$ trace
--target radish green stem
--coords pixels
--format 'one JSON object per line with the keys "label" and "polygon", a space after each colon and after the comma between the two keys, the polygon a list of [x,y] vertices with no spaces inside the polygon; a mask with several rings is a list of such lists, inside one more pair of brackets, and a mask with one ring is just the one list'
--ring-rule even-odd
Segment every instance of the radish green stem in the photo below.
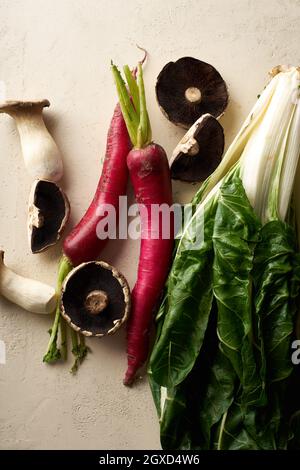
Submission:
{"label": "radish green stem", "polygon": [[[90,350],[86,345],[84,336],[80,334],[76,334],[78,333],[72,329],[71,331],[72,347],[72,352],[75,358],[74,364],[73,365],[70,371],[74,375],[77,371],[79,366],[83,361]],[[79,344],[78,341],[78,336],[79,338]]]}
{"label": "radish green stem", "polygon": [[64,319],[62,318],[60,318],[60,327],[61,345],[61,356],[63,360],[67,360],[68,351],[67,348],[67,325]]}
{"label": "radish green stem", "polygon": [[71,331],[72,349],[72,354],[74,355],[75,359],[74,363],[70,371],[73,375],[74,374],[77,372],[79,363],[78,354],[78,341],[77,332],[72,329]]}
{"label": "radish green stem", "polygon": [[72,348],[72,353],[74,350],[75,352],[78,347],[78,340],[77,333],[76,331],[72,329],[71,332]]}
{"label": "radish green stem", "polygon": [[125,65],[123,68],[126,79],[128,86],[132,99],[136,112],[139,116],[140,112],[139,93],[139,90],[135,79],[128,65]]}
{"label": "radish green stem", "polygon": [[139,63],[138,66],[137,84],[139,92],[140,112],[139,128],[142,130],[140,131],[143,140],[140,143],[140,147],[146,146],[150,143],[151,139],[151,129],[147,109],[145,91],[144,87],[143,72],[141,63]]}
{"label": "radish green stem", "polygon": [[60,303],[60,294],[63,282],[68,273],[72,270],[73,267],[67,258],[63,256],[60,261],[59,268],[57,284],[57,296],[58,298],[54,321],[53,325],[50,331],[50,339],[48,345],[47,351],[43,359],[43,362],[51,363],[55,362],[61,358],[61,352],[57,345],[58,330],[60,323],[61,318]]}
{"label": "radish green stem", "polygon": [[127,80],[129,91],[126,87],[125,83],[119,71],[116,66],[112,64],[112,71],[116,85],[118,95],[121,108],[127,128],[132,143],[135,148],[142,148],[150,144],[152,136],[151,128],[146,103],[143,76],[142,63],[138,63],[138,68],[137,83],[134,79],[128,66],[124,66],[124,72]]}
{"label": "radish green stem", "polygon": [[138,123],[138,117],[131,101],[124,82],[120,73],[116,66],[112,64],[112,70],[114,77],[117,89],[120,104],[123,115],[126,122],[127,129],[131,140],[134,146],[136,143],[136,139]]}

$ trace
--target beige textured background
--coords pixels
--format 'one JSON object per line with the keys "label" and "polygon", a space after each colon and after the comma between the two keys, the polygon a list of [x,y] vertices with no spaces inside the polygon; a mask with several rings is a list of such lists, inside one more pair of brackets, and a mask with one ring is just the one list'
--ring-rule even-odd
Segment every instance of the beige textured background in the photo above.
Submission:
{"label": "beige textured background", "polygon": [[[52,105],[46,112],[47,123],[64,154],[65,174],[64,186],[72,204],[72,224],[78,220],[92,197],[101,170],[100,159],[104,152],[107,129],[116,98],[109,67],[111,58],[117,63],[134,65],[141,55],[135,47],[136,42],[148,49],[150,56],[145,73],[149,108],[155,139],[170,152],[183,132],[166,121],[160,112],[154,98],[155,78],[165,63],[185,55],[195,56],[216,66],[228,83],[231,99],[227,114],[222,120],[229,143],[265,82],[267,72],[274,64],[300,62],[300,0],[133,0],[0,0],[0,79],[6,83],[8,98],[48,98]],[[125,363],[125,341],[124,330],[114,337],[90,342],[93,352],[75,378],[68,373],[68,365],[45,366],[41,361],[48,340],[47,331],[52,319],[27,313],[0,298],[0,339],[5,341],[7,348],[7,365],[0,365],[0,448],[5,449],[91,449],[134,449],[159,448],[158,424],[147,383],[141,379],[132,391],[121,384]],[[32,179],[25,172],[15,129],[10,118],[0,115],[0,245],[6,250],[6,263],[22,274],[55,284],[59,247],[40,255],[30,255],[26,238],[26,201]],[[139,244],[132,242],[111,242],[101,257],[119,267],[133,285]],[[186,201],[194,189],[178,182],[173,189],[177,200]]]}

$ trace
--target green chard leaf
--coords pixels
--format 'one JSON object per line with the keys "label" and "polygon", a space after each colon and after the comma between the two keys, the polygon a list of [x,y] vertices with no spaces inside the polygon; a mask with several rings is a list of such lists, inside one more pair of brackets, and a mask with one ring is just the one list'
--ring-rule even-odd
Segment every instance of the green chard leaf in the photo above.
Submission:
{"label": "green chard leaf", "polygon": [[287,448],[288,432],[288,418],[286,410],[286,397],[289,386],[290,376],[293,370],[293,365],[291,361],[291,344],[294,337],[294,329],[300,283],[300,260],[295,237],[295,233],[291,226],[277,220],[267,223],[263,228],[261,234],[262,240],[256,249],[253,273],[255,292],[254,300],[257,314],[261,319],[266,365],[266,390],[268,402],[266,407],[261,412],[256,426],[258,435],[262,435],[262,429],[272,430],[275,448],[282,449]]}
{"label": "green chard leaf", "polygon": [[252,273],[254,281],[254,290],[253,294],[257,319],[259,323],[263,346],[264,360],[266,403],[259,407],[253,405],[245,406],[241,405],[241,393],[239,393],[232,408],[228,412],[223,429],[222,446],[227,449],[261,449],[266,450],[285,449],[289,446],[294,449],[298,444],[297,424],[299,413],[299,394],[294,392],[299,389],[299,379],[297,387],[297,372],[290,377],[292,371],[291,354],[291,343],[293,338],[294,320],[296,309],[296,299],[299,293],[300,280],[299,273],[299,255],[296,251],[295,233],[291,227],[279,221],[273,221],[266,224],[261,231],[261,241],[256,245],[254,260],[254,267]]}
{"label": "green chard leaf", "polygon": [[230,362],[219,347],[217,355],[212,365],[207,383],[206,392],[203,398],[199,415],[200,419],[200,424],[205,441],[205,448],[210,449],[213,441],[213,428],[222,418],[233,401],[237,378],[234,370]]}
{"label": "green chard leaf", "polygon": [[255,248],[259,240],[260,224],[248,200],[238,174],[234,173],[230,178],[225,181],[221,187],[214,227],[213,238],[214,253],[213,276],[213,290],[218,306],[218,333],[224,353],[230,361],[240,381],[242,389],[241,399],[243,404],[261,404],[264,400],[264,379],[261,375],[263,369],[262,350],[258,338],[253,338],[253,321],[255,321],[252,303],[252,280],[251,273]]}
{"label": "green chard leaf", "polygon": [[[153,379],[156,383],[162,386],[173,387],[181,383],[192,369],[202,345],[207,325],[213,299],[212,288],[212,272],[213,254],[212,237],[216,205],[213,197],[204,209],[195,214],[188,229],[181,240],[168,281],[167,290],[162,308],[161,317],[163,324],[151,356],[150,363]],[[201,241],[197,240],[198,234],[203,234]]]}
{"label": "green chard leaf", "polygon": [[230,363],[219,348],[219,343],[216,332],[217,310],[214,302],[210,316],[202,348],[193,368],[184,381],[177,386],[168,388],[160,387],[155,383],[151,374],[149,378],[154,399],[157,407],[161,425],[161,444],[164,449],[210,449],[211,429],[221,418],[233,401],[233,394],[236,382],[236,375]]}
{"label": "green chard leaf", "polygon": [[[167,280],[164,291],[161,304],[156,316],[157,331],[156,332],[156,341],[157,341],[161,331],[163,321],[168,311],[169,306],[168,297],[168,280]],[[206,187],[207,182],[204,182],[199,189],[193,198],[191,202],[191,210],[184,213],[184,219],[185,227],[192,222],[192,218],[196,211],[202,201],[202,197]],[[180,239],[184,231],[184,226],[181,231],[177,236],[175,243],[173,254],[171,272],[174,266],[175,271],[177,263],[180,256],[180,250],[178,253],[178,248],[181,243]],[[191,228],[197,228],[194,223]]]}
{"label": "green chard leaf", "polygon": [[300,393],[300,365],[294,367],[292,374],[291,374],[286,392],[285,401],[286,406],[285,409],[285,418],[287,423],[288,429],[288,436],[287,449],[300,450],[300,405],[299,401]]}
{"label": "green chard leaf", "polygon": [[229,410],[224,414],[222,419],[215,428],[214,443],[213,448],[216,450],[259,450],[259,447],[257,443],[246,430],[244,425],[245,415],[245,410],[236,400],[231,406]]}
{"label": "green chard leaf", "polygon": [[267,369],[267,383],[286,379],[292,371],[291,354],[291,336],[293,332],[296,309],[295,297],[298,295],[300,279],[296,265],[297,261],[295,234],[291,227],[280,221],[271,221],[264,226],[261,233],[262,240],[256,249],[253,274],[255,289],[255,307],[258,315],[261,319],[265,346]]}

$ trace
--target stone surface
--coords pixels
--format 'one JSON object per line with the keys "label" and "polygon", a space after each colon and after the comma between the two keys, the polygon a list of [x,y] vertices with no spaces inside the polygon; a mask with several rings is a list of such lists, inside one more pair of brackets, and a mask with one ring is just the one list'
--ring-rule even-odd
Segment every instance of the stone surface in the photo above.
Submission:
{"label": "stone surface", "polygon": [[[223,121],[228,145],[265,83],[268,70],[279,63],[300,64],[300,4],[298,0],[271,0],[264,2],[253,0],[126,0],[0,0],[0,93],[5,87],[8,99],[49,98],[52,107],[45,111],[47,124],[64,154],[65,172],[64,186],[72,204],[71,225],[78,221],[92,196],[98,179],[105,147],[106,133],[116,98],[110,70],[111,58],[118,64],[129,63],[132,67],[142,54],[134,45],[139,44],[148,50],[150,55],[145,71],[148,102],[155,140],[163,145],[169,154],[185,131],[175,127],[163,117],[155,101],[154,85],[156,77],[165,63],[185,55],[190,55],[212,63],[221,73],[228,84],[231,101]],[[125,367],[125,337],[124,330],[111,337],[88,342],[94,350],[75,378],[68,373],[71,359],[67,365],[47,366],[41,363],[52,319],[27,313],[0,298],[0,340],[6,343],[6,365],[0,364],[0,449],[147,449],[160,447],[158,423],[146,380],[140,380],[135,388],[129,389],[121,385]],[[31,183],[30,177],[25,173],[16,132],[10,118],[0,115],[0,244],[6,250],[6,263],[22,274],[54,284],[60,246],[40,255],[31,255],[28,248],[26,230],[26,203]],[[100,258],[120,268],[133,286],[138,253],[138,241],[112,241]],[[188,201],[196,188],[176,181],[173,192],[177,201]]]}

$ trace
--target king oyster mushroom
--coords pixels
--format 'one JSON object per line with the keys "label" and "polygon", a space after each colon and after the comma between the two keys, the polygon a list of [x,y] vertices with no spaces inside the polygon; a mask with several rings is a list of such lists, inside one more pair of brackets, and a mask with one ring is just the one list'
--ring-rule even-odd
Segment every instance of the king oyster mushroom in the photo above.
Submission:
{"label": "king oyster mushroom", "polygon": [[42,180],[36,180],[32,186],[29,199],[28,220],[28,231],[30,248],[33,253],[38,253],[43,251],[55,244],[60,238],[62,232],[68,220],[70,212],[70,207],[69,202],[66,196],[59,186],[53,182]]}
{"label": "king oyster mushroom", "polygon": [[170,121],[179,126],[187,129],[191,127],[195,121],[204,114],[208,113],[217,118],[221,116],[227,107],[228,101],[228,93],[226,84],[217,70],[211,65],[200,60],[190,57],[184,57],[174,62],[168,62],[158,76],[156,86],[156,94],[158,102],[162,111]]}
{"label": "king oyster mushroom", "polygon": [[43,117],[43,109],[50,106],[50,102],[45,99],[37,101],[5,101],[0,104],[0,113],[5,113],[14,119],[17,130],[19,134],[22,152],[26,169],[35,179],[43,179],[51,181],[59,181],[63,175],[63,166],[61,154],[54,140],[47,129]]}
{"label": "king oyster mushroom", "polygon": [[19,275],[4,265],[4,252],[0,249],[0,294],[12,302],[18,305],[24,309],[33,313],[48,314],[53,312],[55,308],[57,299],[55,289],[39,281],[33,280]]}
{"label": "king oyster mushroom", "polygon": [[55,183],[63,177],[63,165],[61,153],[45,125],[43,117],[43,109],[50,106],[50,102],[45,99],[37,101],[5,101],[0,103],[0,113],[5,113],[14,119],[19,135],[23,157],[26,169],[36,180],[33,184],[30,195],[29,212],[28,216],[29,220],[30,246],[32,253],[38,253],[45,250],[57,242],[69,215],[69,203],[65,194]]}
{"label": "king oyster mushroom", "polygon": [[189,182],[199,182],[205,180],[215,169],[219,165],[224,149],[224,133],[223,128],[219,122],[214,117],[209,114],[205,114],[199,118],[187,132],[176,147],[169,162],[171,171],[171,178]]}
{"label": "king oyster mushroom", "polygon": [[127,282],[124,276],[112,266],[102,261],[94,261],[81,264],[70,272],[66,278],[62,287],[61,302],[61,312],[63,316],[73,329],[86,336],[92,336],[101,337],[105,335],[110,335],[116,332],[129,316],[131,303],[130,298],[130,290]]}

